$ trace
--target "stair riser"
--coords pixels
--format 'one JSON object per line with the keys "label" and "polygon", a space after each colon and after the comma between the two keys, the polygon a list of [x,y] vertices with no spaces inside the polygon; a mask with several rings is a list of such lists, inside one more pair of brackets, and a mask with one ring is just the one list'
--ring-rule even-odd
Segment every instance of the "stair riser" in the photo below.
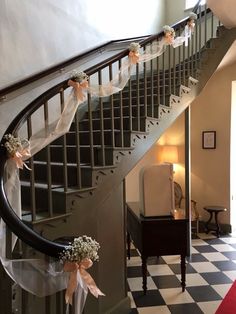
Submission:
{"label": "stair riser", "polygon": [[[89,145],[90,143],[90,136],[89,132],[84,132],[79,134],[79,139],[80,145]],[[66,136],[66,144],[69,145],[75,145],[76,143],[76,134],[74,133],[68,133]],[[105,133],[104,131],[104,139],[105,145],[112,145],[112,131],[107,129]],[[101,135],[100,131],[96,131],[98,132],[93,132],[93,144],[96,145],[101,144]],[[115,146],[121,146],[121,137],[120,132],[114,132]],[[128,134],[124,134],[125,144],[124,146],[130,146],[130,133],[126,133]],[[63,145],[63,136],[55,141],[52,143],[58,145]]]}
{"label": "stair riser", "polygon": [[[48,192],[48,190],[41,189],[35,188],[35,206],[38,214],[40,211],[45,212],[45,209],[49,208],[48,197],[49,197]],[[65,205],[66,201],[64,193],[60,193],[62,194],[60,196],[59,193],[53,193],[52,191],[52,205],[53,213],[61,214],[66,213],[66,207]],[[31,191],[30,187],[25,186],[21,188],[22,194],[22,204],[23,202],[25,208],[28,209],[28,208],[32,208],[32,205],[30,201],[31,199]]]}
{"label": "stair riser", "polygon": [[[146,101],[147,105],[151,106],[152,104],[155,105],[161,104],[163,105],[168,104],[169,102],[169,95],[170,94],[166,93],[164,98],[161,94],[158,98],[157,95],[153,95],[153,97],[149,96],[146,97],[147,99]],[[137,98],[138,97],[133,97],[131,100],[131,105],[135,107],[139,100],[139,104],[142,105],[145,103],[145,98],[143,95],[141,95]],[[123,98],[122,101],[122,105],[125,106],[129,106],[130,104],[130,99],[128,98]],[[114,107],[119,107],[120,105],[120,101],[119,99],[115,99],[113,102]],[[110,108],[110,102],[104,102],[103,104],[103,108]],[[178,89],[178,92],[174,93],[178,95],[179,91]]]}
{"label": "stair riser", "polygon": [[[110,130],[109,132],[105,132],[104,135],[104,139],[105,145],[109,145],[110,147],[113,143],[112,142],[112,131]],[[81,145],[89,145],[90,143],[90,137],[89,133],[83,133],[83,134],[81,137]],[[101,133],[99,132],[97,132],[93,134],[93,144],[96,145],[101,145]],[[114,132],[114,136],[115,144],[116,147],[120,147],[121,145],[121,136],[120,132]],[[130,147],[130,133],[124,133],[124,146],[126,147]]]}
{"label": "stair riser", "polygon": [[[131,130],[130,127],[130,121],[128,117],[124,117],[126,118],[123,118],[123,129],[126,130]],[[88,130],[89,128],[89,123],[86,119],[86,121],[81,121],[80,124],[80,130]],[[107,129],[111,129],[111,119],[104,119],[103,121],[104,129],[109,130]],[[99,120],[93,120],[93,130],[99,130],[101,129],[100,122]],[[138,123],[137,118],[133,118],[132,121],[132,130],[138,130]],[[116,118],[115,120],[114,118],[114,128],[116,129],[120,129],[121,124],[120,119]],[[142,118],[140,118],[140,131],[145,131],[145,124]]]}
{"label": "stair riser", "polygon": [[[148,105],[147,108],[147,115],[153,117],[158,118],[158,105],[153,105],[155,106]],[[111,108],[104,108],[103,113],[104,118],[111,118],[112,114]],[[123,110],[122,109],[123,115],[124,116],[129,116],[130,109],[129,106],[122,106]],[[114,117],[119,117],[120,115],[120,107],[114,107],[113,113]],[[138,106],[132,106],[132,116],[137,116],[138,110]],[[140,112],[140,116],[144,116],[145,114],[145,109],[143,105],[140,105],[139,108]],[[95,110],[97,111],[93,111],[93,118],[100,118],[100,110]],[[86,118],[88,117],[88,113],[87,112],[85,116]]]}
{"label": "stair riser", "polygon": [[[57,185],[63,185],[64,183],[63,166],[61,165],[51,165],[51,174],[52,184]],[[42,182],[46,183],[47,181],[47,168],[46,164],[35,164],[34,166],[35,180],[37,182]],[[71,167],[67,167],[68,177],[68,185],[71,186],[76,186],[77,184],[77,167],[75,166],[69,166]],[[81,177],[82,185],[85,186],[91,186],[92,184],[92,173],[90,169],[82,169],[81,167]],[[21,179],[27,181],[31,180],[30,179],[30,175],[29,171],[24,171],[21,175]],[[59,158],[58,156],[56,161],[60,162],[60,156]],[[58,150],[55,150],[55,154],[58,153]],[[41,156],[42,158],[43,160],[43,156]],[[54,157],[54,152],[53,155]]]}
{"label": "stair riser", "polygon": [[[59,146],[51,147],[51,162],[63,163],[63,148]],[[63,183],[63,165],[52,165],[52,177],[55,183]],[[77,150],[76,145],[72,147],[67,147],[67,163],[72,163],[76,164],[77,160]],[[80,163],[90,163],[90,147],[80,147]],[[75,185],[77,184],[76,179],[76,173],[77,169],[76,165],[72,166],[68,166],[68,173],[70,184]],[[36,175],[38,180],[46,181],[46,165],[35,165],[41,169],[37,169]],[[102,155],[101,148],[94,147],[94,161],[96,165],[101,165]],[[105,158],[108,162],[109,165],[114,163],[112,157],[111,159],[112,154],[112,150],[105,149]],[[35,160],[44,161],[46,160],[46,151],[42,150],[35,158]],[[83,185],[87,185],[92,182],[85,182],[82,171],[82,181]],[[45,174],[40,173],[44,171]],[[80,169],[84,172],[83,168]],[[42,166],[44,169],[43,171]]]}

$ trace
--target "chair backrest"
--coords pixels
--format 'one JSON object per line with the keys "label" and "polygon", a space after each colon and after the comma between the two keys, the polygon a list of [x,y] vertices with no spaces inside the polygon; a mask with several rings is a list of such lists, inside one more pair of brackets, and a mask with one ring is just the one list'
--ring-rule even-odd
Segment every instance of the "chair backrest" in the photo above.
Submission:
{"label": "chair backrest", "polygon": [[175,204],[175,208],[179,208],[181,207],[181,203],[183,198],[183,192],[181,186],[176,182],[174,182],[174,188]]}
{"label": "chair backrest", "polygon": [[169,215],[174,208],[174,195],[173,172],[173,164],[157,164],[159,165],[154,165],[143,168],[140,172],[139,187],[140,185],[140,205],[141,213],[145,216],[162,216]]}

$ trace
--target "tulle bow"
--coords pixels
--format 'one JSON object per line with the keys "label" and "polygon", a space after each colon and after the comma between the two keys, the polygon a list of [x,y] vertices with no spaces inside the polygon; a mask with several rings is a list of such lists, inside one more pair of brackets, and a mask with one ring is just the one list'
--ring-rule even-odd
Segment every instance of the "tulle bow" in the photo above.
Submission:
{"label": "tulle bow", "polygon": [[65,300],[67,305],[68,303],[72,305],[72,298],[75,291],[77,287],[78,282],[77,281],[77,273],[79,270],[81,277],[86,284],[90,292],[92,293],[97,299],[99,295],[104,296],[104,295],[96,285],[95,281],[93,279],[90,274],[85,270],[89,268],[94,264],[91,260],[92,259],[84,258],[80,263],[72,262],[65,262],[64,267],[64,271],[66,272],[70,272],[69,283],[68,281],[67,289],[65,295]]}
{"label": "tulle bow", "polygon": [[77,82],[70,80],[68,81],[68,85],[74,88],[75,94],[78,100],[83,101],[84,101],[85,98],[84,91],[87,87],[88,89],[88,81],[84,80],[81,82]]}
{"label": "tulle bow", "polygon": [[165,42],[170,45],[173,44],[174,40],[174,35],[173,37],[172,33],[168,32],[165,34]]}
{"label": "tulle bow", "polygon": [[26,164],[23,160],[26,159],[31,156],[30,150],[28,146],[27,148],[23,148],[17,151],[16,152],[11,158],[13,159],[16,164],[17,168],[22,169],[23,169],[24,165],[28,170],[31,170]]}
{"label": "tulle bow", "polygon": [[129,54],[130,59],[132,64],[137,64],[139,61],[139,52],[130,51]]}

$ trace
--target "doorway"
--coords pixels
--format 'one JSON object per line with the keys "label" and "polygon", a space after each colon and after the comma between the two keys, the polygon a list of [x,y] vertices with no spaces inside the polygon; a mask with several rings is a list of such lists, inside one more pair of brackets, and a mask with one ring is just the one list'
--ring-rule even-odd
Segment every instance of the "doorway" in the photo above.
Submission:
{"label": "doorway", "polygon": [[236,148],[236,96],[236,81],[232,81],[231,102],[231,124],[230,145],[230,223],[232,227],[232,232],[236,234]]}

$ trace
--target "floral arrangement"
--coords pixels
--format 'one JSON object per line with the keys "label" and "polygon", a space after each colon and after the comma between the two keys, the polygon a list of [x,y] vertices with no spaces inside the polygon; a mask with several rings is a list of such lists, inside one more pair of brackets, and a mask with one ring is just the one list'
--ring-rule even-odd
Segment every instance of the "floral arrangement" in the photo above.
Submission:
{"label": "floral arrangement", "polygon": [[84,235],[74,239],[72,243],[61,253],[60,258],[64,264],[63,268],[65,272],[69,272],[70,276],[65,294],[65,298],[66,304],[72,304],[72,300],[73,294],[77,287],[77,273],[79,273],[82,279],[91,293],[97,298],[104,295],[98,287],[97,287],[95,282],[91,276],[86,270],[92,266],[94,261],[98,261],[99,257],[98,254],[98,250],[100,247],[99,243],[94,240],[90,237]]}
{"label": "floral arrangement", "polygon": [[14,157],[14,156],[18,150],[22,149],[22,142],[20,138],[19,137],[15,137],[11,134],[5,134],[3,138],[5,141],[3,145],[6,149],[8,154],[10,157]]}
{"label": "floral arrangement", "polygon": [[88,82],[89,77],[88,76],[87,74],[83,72],[79,72],[75,70],[71,72],[71,79],[69,79],[68,84],[70,86],[74,88],[74,94],[78,101],[82,102],[84,101],[86,97],[85,94],[85,90],[89,87]]}
{"label": "floral arrangement", "polygon": [[191,12],[187,21],[187,26],[189,29],[190,34],[193,34],[194,29],[195,25],[194,21],[197,19],[197,14],[196,14],[192,12]]}
{"label": "floral arrangement", "polygon": [[173,28],[168,25],[164,25],[166,26],[163,26],[164,36],[166,43],[170,45],[173,44],[175,35],[175,32]]}
{"label": "floral arrangement", "polygon": [[78,70],[73,70],[71,74],[71,81],[72,79],[75,83],[76,82],[80,83],[84,81],[88,81],[89,77],[86,73],[81,71],[81,72],[76,71]]}
{"label": "floral arrangement", "polygon": [[11,158],[15,161],[17,168],[23,169],[23,165],[24,166],[28,169],[27,165],[23,162],[23,159],[26,159],[31,156],[30,151],[30,145],[28,140],[26,139],[20,139],[19,137],[15,137],[11,134],[5,134],[3,138],[5,142],[4,142],[3,146],[4,146],[10,158]]}
{"label": "floral arrangement", "polygon": [[193,13],[195,12],[190,12],[189,16],[189,20],[196,20],[197,18],[197,14]]}
{"label": "floral arrangement", "polygon": [[69,262],[74,262],[79,263],[83,260],[87,258],[93,261],[98,261],[99,257],[98,255],[98,251],[100,247],[99,243],[94,240],[90,237],[89,237],[85,235],[82,236],[74,239],[72,243],[63,251],[60,257],[60,259],[64,262],[68,261]]}
{"label": "floral arrangement", "polygon": [[129,47],[129,56],[132,64],[137,64],[139,60],[139,54],[140,44],[135,42],[132,42]]}
{"label": "floral arrangement", "polygon": [[169,35],[173,37],[175,37],[175,32],[174,28],[173,28],[168,25],[164,25],[163,28],[164,33],[165,35]]}
{"label": "floral arrangement", "polygon": [[139,51],[140,47],[141,47],[139,43],[133,42],[132,42],[129,47],[129,51],[134,52],[135,52],[135,53]]}

